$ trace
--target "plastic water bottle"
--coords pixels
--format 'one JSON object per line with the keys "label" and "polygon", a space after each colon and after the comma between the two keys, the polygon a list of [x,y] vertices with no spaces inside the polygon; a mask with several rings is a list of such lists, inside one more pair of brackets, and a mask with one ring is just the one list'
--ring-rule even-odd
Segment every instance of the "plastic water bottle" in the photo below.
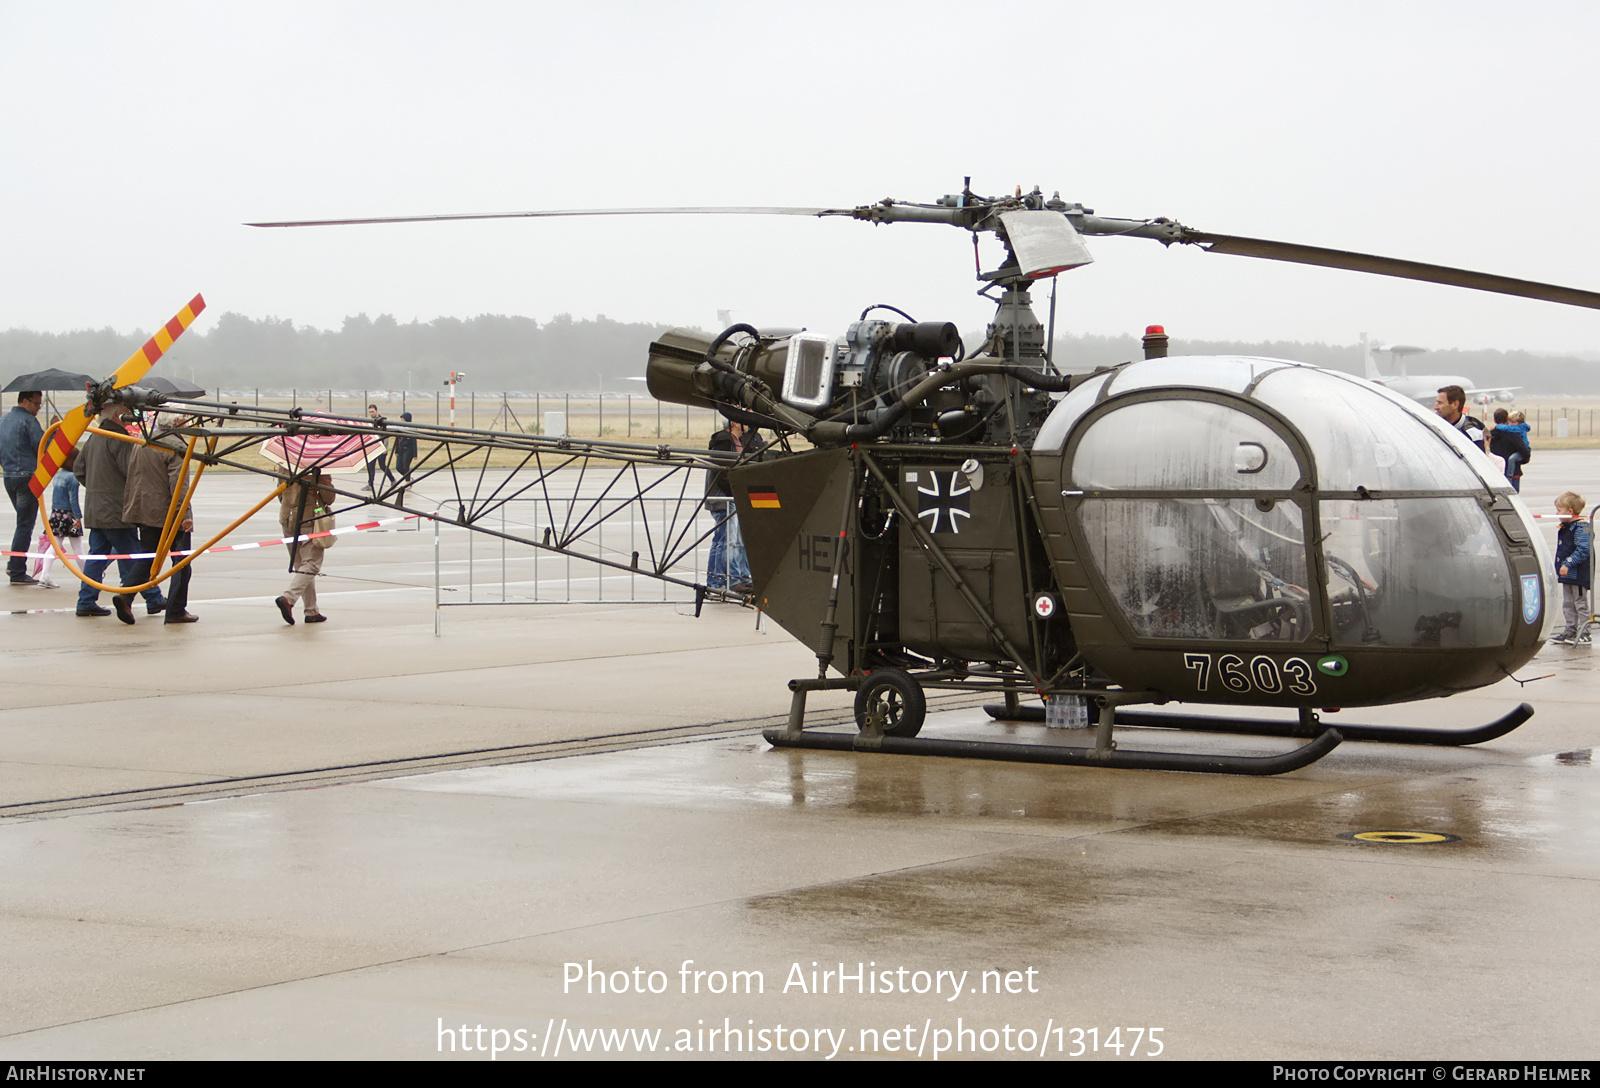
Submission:
{"label": "plastic water bottle", "polygon": [[1086,701],[1083,697],[1072,695],[1051,695],[1046,699],[1046,724],[1048,728],[1059,729],[1090,729],[1090,718]]}
{"label": "plastic water bottle", "polygon": [[1046,727],[1052,729],[1062,729],[1071,728],[1069,703],[1073,701],[1071,696],[1053,695],[1046,697]]}

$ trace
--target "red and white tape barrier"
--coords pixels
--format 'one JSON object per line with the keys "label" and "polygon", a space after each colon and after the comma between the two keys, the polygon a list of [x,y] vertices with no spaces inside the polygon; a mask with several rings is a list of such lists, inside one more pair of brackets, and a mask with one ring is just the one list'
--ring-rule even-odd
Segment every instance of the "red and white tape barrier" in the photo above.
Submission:
{"label": "red and white tape barrier", "polygon": [[[226,545],[220,545],[204,550],[203,554],[211,553],[248,550],[286,545],[295,540],[308,541],[316,538],[358,532],[416,519],[421,515],[405,516],[338,527],[329,531],[273,540]],[[68,551],[69,556],[79,561],[98,560],[132,560],[153,559],[157,553],[129,553],[76,555]],[[54,553],[0,551],[0,555],[8,557],[41,558],[53,557]],[[181,557],[192,553],[185,550],[175,550],[168,553],[169,557]]]}

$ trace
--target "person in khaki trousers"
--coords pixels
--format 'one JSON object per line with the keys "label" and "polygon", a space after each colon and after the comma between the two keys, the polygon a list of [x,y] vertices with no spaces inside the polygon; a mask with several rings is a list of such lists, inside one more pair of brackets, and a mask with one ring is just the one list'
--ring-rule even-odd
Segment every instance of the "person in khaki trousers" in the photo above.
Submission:
{"label": "person in khaki trousers", "polygon": [[[156,552],[174,491],[177,487],[183,458],[177,451],[156,445],[134,447],[129,456],[124,494],[123,519],[136,528],[141,552]],[[186,610],[192,566],[185,566],[171,576],[164,606],[166,624],[181,624],[197,622],[198,617]],[[179,523],[169,546],[172,551],[186,551],[191,547],[193,524],[192,511],[186,508],[178,513]],[[133,577],[136,584],[148,581],[152,570],[152,559],[135,560]]]}
{"label": "person in khaki trousers", "polygon": [[[287,545],[291,556],[291,579],[287,590],[274,601],[286,624],[294,625],[293,605],[298,601],[303,601],[304,621],[309,624],[325,622],[327,617],[318,610],[315,580],[321,572],[327,537],[313,540],[292,542]],[[319,472],[316,485],[309,488],[300,482],[291,483],[280,497],[280,525],[286,538],[314,532],[316,507],[330,505],[334,498],[330,476]]]}

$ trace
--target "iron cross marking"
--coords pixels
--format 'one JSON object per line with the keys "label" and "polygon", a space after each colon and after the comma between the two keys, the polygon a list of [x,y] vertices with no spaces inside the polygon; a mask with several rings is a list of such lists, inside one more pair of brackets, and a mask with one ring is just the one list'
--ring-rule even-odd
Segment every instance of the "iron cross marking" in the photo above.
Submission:
{"label": "iron cross marking", "polygon": [[972,489],[956,472],[924,471],[929,483],[918,483],[918,519],[928,521],[929,533],[960,533],[960,519],[970,519],[970,498]]}

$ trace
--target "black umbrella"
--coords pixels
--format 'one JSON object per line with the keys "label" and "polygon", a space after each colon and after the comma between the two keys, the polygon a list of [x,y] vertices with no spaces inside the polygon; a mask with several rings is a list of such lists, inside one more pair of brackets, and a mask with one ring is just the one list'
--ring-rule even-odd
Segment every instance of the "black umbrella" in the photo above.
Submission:
{"label": "black umbrella", "polygon": [[74,391],[83,393],[87,384],[99,381],[87,374],[65,372],[54,368],[37,372],[20,375],[5,386],[1,393],[9,393],[29,391]]}

